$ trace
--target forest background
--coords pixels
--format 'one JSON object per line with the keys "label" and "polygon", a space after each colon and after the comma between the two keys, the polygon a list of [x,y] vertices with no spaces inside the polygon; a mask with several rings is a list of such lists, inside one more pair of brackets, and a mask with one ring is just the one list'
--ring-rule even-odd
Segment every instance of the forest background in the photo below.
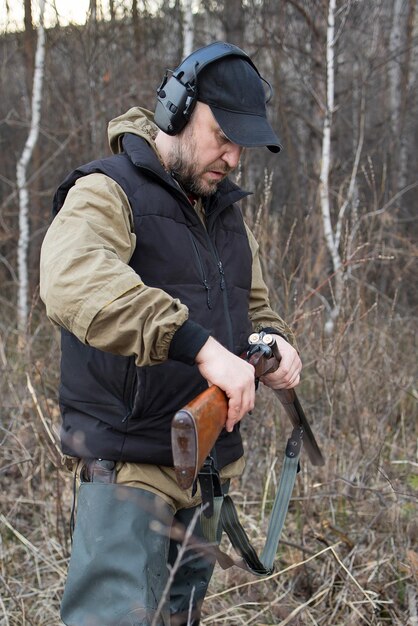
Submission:
{"label": "forest background", "polygon": [[[40,245],[51,218],[51,199],[58,184],[76,165],[109,154],[106,133],[108,120],[133,106],[154,107],[155,91],[167,67],[172,69],[192,49],[218,39],[244,47],[276,92],[267,109],[285,147],[279,157],[261,149],[246,152],[236,178],[242,186],[255,192],[242,203],[243,213],[259,239],[265,272],[275,306],[296,331],[304,368],[299,394],[325,456],[326,466],[314,469],[304,455],[277,559],[276,572],[267,580],[255,579],[239,570],[215,571],[201,624],[277,624],[341,626],[391,624],[417,626],[418,540],[417,362],[416,355],[417,287],[416,283],[418,151],[417,52],[418,20],[416,0],[127,0],[91,1],[80,23],[68,23],[55,5],[22,0],[23,25],[14,23],[12,2],[2,4],[0,47],[0,363],[1,510],[0,623],[5,626],[55,626],[70,548],[69,523],[73,487],[57,446],[59,333],[48,321],[38,291]],[[243,523],[259,550],[262,546],[290,424],[270,393],[260,388],[256,410],[243,424],[248,459],[244,476],[232,486]]]}

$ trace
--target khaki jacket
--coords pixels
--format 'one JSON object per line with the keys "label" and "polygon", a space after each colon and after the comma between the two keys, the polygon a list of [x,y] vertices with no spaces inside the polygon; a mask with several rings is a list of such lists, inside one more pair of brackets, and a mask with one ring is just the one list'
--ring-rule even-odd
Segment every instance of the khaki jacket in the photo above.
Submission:
{"label": "khaki jacket", "polygon": [[[136,245],[136,239],[130,205],[121,187],[110,178],[102,174],[91,174],[79,179],[68,194],[65,203],[47,231],[41,250],[40,279],[40,293],[51,321],[73,333],[79,340],[96,348],[126,356],[134,355],[138,366],[154,365],[166,360],[172,337],[188,318],[188,309],[184,304],[160,289],[148,287],[128,264]],[[262,276],[258,245],[251,231],[247,228],[249,242],[253,257],[252,280],[249,314],[255,332],[264,327],[273,327],[295,346],[295,338],[290,328],[270,306],[267,288]],[[109,123],[109,141],[112,152],[121,152],[121,137],[128,132],[145,138],[157,153],[154,140],[157,131],[149,111],[136,107]],[[194,208],[204,222],[201,206],[198,201]]]}

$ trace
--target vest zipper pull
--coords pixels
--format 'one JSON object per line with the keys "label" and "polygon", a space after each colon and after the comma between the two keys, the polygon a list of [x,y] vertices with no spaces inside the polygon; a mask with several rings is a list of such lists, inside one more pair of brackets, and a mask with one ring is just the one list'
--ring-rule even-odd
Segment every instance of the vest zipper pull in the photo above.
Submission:
{"label": "vest zipper pull", "polygon": [[221,261],[219,260],[218,264],[218,268],[220,275],[221,279],[220,284],[221,290],[224,290],[225,288],[224,269]]}
{"label": "vest zipper pull", "polygon": [[211,288],[208,282],[205,277],[203,284],[204,284],[207,294],[207,305],[209,309],[212,309],[212,306],[210,296],[210,290]]}

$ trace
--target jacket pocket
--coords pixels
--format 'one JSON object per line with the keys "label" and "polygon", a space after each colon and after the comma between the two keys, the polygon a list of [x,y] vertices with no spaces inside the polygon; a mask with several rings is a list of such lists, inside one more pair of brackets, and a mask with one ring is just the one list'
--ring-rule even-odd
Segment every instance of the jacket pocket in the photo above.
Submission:
{"label": "jacket pocket", "polygon": [[208,280],[206,275],[203,261],[199,251],[198,246],[191,232],[189,230],[189,234],[191,241],[198,270],[199,270],[200,278],[202,284],[206,292],[206,301],[208,309],[212,309],[211,294],[211,287]]}
{"label": "jacket pocket", "polygon": [[130,412],[129,419],[136,420],[140,418],[143,412],[145,399],[146,375],[146,370],[143,368],[139,368],[134,365],[133,380],[131,389]]}

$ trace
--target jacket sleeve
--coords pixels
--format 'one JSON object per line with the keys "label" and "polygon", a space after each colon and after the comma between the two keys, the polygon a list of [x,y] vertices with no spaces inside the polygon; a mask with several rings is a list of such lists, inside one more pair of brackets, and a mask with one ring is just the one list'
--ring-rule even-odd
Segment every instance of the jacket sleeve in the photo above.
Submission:
{"label": "jacket sleeve", "polygon": [[[135,355],[137,366],[156,364],[166,359],[172,342],[174,347],[170,356],[186,362],[193,362],[194,357],[209,336],[209,332],[188,319],[188,308],[163,290],[146,286],[138,275],[128,264],[136,244],[131,210],[126,196],[118,184],[104,174],[92,174],[81,178],[68,193],[65,203],[47,231],[41,250],[40,277],[40,295],[45,304],[48,317],[55,323],[73,333],[79,340],[96,348],[122,355]],[[172,341],[179,330],[179,335]]]}
{"label": "jacket sleeve", "polygon": [[292,330],[284,320],[271,308],[268,289],[266,284],[263,278],[259,252],[259,246],[253,234],[246,224],[247,235],[253,258],[252,273],[252,279],[249,310],[249,316],[255,332],[259,332],[262,330],[275,331],[289,342],[293,347],[297,348],[296,338]]}

